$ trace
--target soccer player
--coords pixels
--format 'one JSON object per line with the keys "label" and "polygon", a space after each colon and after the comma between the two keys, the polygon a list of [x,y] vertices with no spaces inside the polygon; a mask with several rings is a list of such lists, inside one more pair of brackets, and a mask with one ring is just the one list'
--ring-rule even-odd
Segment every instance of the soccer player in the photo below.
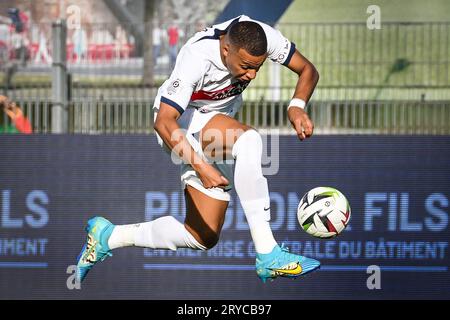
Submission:
{"label": "soccer player", "polygon": [[[234,187],[242,205],[256,250],[256,272],[262,281],[279,277],[297,277],[319,268],[319,261],[291,253],[283,246],[277,244],[270,227],[270,201],[267,181],[262,172],[262,139],[257,131],[233,118],[240,108],[242,101],[241,93],[256,76],[267,57],[286,66],[299,76],[294,94],[288,108],[288,117],[301,141],[313,134],[313,124],[304,109],[313,92],[319,77],[315,67],[280,32],[265,24],[242,15],[234,19],[213,26],[195,34],[181,49],[171,76],[159,89],[154,105],[155,115],[154,127],[160,145],[183,161],[181,165],[181,179],[186,201],[186,218],[183,224],[171,216],[165,216],[149,222],[127,225],[114,225],[103,217],[95,217],[89,220],[86,228],[88,239],[78,258],[77,279],[82,281],[90,269],[99,261],[103,261],[115,248],[133,246],[161,249],[191,248],[197,250],[207,250],[215,246],[219,238],[230,196],[229,191]],[[234,178],[231,161],[218,161],[234,159]]]}

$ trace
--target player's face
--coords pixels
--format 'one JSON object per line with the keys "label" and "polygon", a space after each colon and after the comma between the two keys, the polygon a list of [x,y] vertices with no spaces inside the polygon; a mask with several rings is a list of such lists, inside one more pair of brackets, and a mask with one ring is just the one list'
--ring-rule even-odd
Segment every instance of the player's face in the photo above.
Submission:
{"label": "player's face", "polygon": [[245,49],[241,48],[236,48],[231,46],[227,53],[226,58],[225,56],[226,65],[231,74],[237,79],[243,81],[250,81],[255,79],[257,73],[267,57],[267,53],[261,56],[254,56],[249,54]]}

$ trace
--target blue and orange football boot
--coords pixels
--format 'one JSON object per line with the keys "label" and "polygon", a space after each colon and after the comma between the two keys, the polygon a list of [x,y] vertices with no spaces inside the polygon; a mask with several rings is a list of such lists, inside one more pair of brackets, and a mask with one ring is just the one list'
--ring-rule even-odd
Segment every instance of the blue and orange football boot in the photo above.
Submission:
{"label": "blue and orange football boot", "polygon": [[87,274],[97,262],[105,260],[108,256],[113,256],[108,245],[108,240],[115,226],[105,218],[101,217],[94,217],[89,220],[85,229],[88,234],[87,236],[87,240],[80,253],[77,259],[76,281],[80,283],[83,281]]}
{"label": "blue and orange football boot", "polygon": [[256,254],[256,271],[259,278],[265,283],[269,279],[273,279],[279,277],[295,278],[304,275],[317,269],[320,267],[320,262],[316,260],[292,253],[282,244],[282,246],[275,246],[271,253],[265,254]]}

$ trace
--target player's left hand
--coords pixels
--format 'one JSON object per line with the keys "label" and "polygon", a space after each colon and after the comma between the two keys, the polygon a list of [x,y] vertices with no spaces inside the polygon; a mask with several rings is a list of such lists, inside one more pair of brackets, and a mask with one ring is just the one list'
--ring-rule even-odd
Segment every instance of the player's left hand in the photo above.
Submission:
{"label": "player's left hand", "polygon": [[303,140],[309,137],[313,134],[314,126],[313,122],[311,120],[305,110],[297,107],[291,107],[288,111],[288,117],[294,129],[296,130],[298,138],[301,140]]}

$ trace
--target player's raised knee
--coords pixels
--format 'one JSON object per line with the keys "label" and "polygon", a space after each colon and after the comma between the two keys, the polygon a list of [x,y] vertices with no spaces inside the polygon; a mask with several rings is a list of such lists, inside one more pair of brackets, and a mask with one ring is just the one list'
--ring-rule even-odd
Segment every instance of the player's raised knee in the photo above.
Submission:
{"label": "player's raised knee", "polygon": [[257,154],[261,154],[263,145],[261,134],[253,129],[245,131],[242,135],[240,135],[233,147],[232,151],[232,155],[235,159],[238,154],[246,154],[250,152]]}

